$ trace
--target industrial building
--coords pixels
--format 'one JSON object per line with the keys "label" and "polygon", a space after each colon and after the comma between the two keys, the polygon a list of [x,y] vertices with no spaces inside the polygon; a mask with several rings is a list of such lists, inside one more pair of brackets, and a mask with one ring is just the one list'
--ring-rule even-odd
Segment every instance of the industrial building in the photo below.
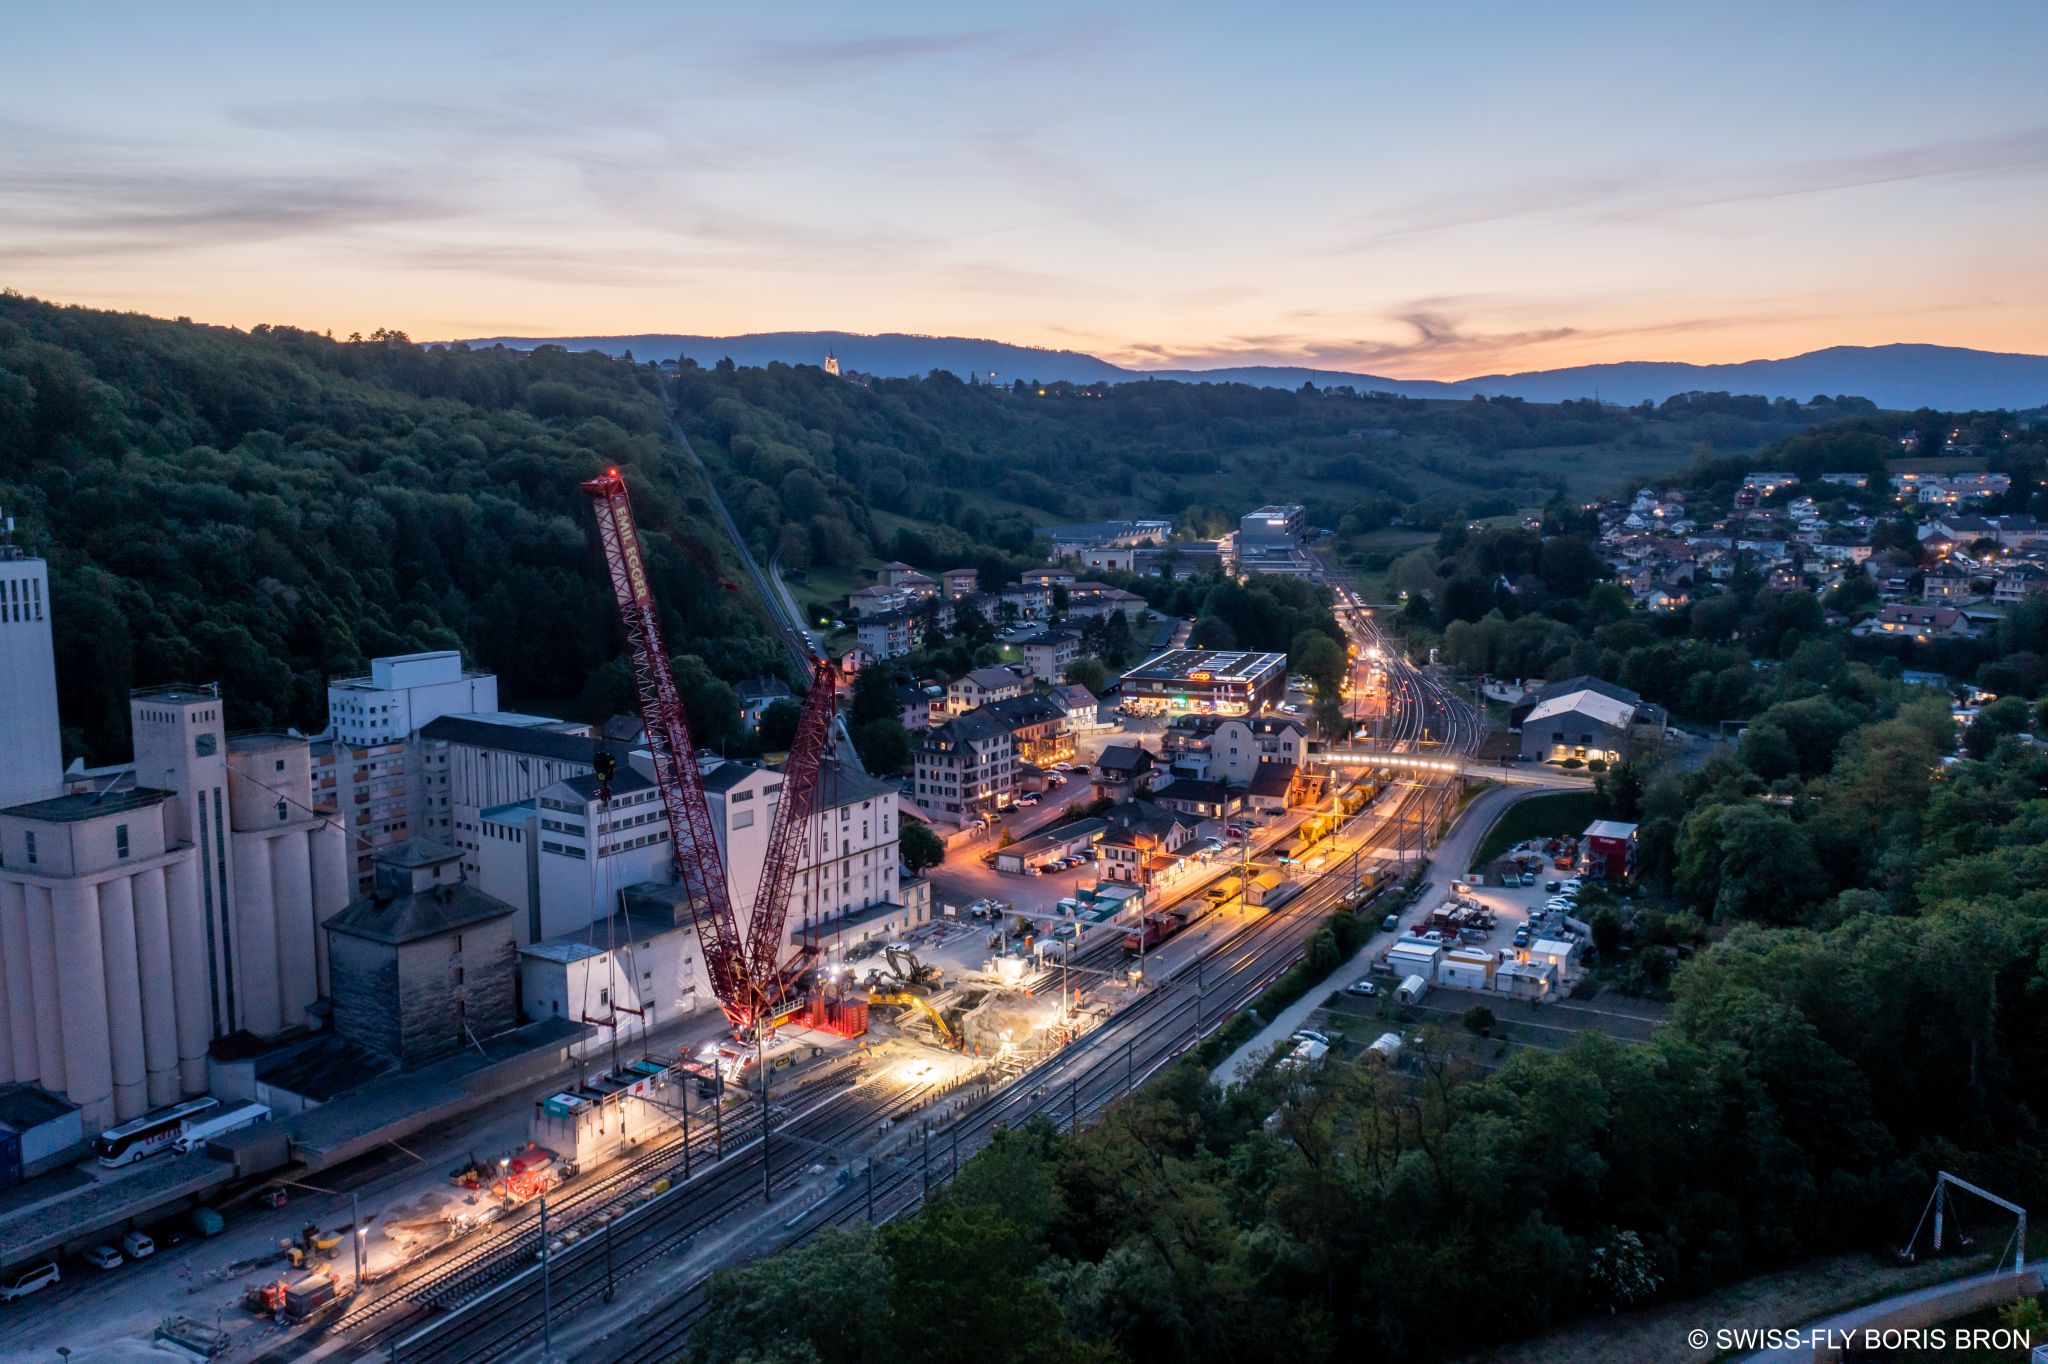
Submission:
{"label": "industrial building", "polygon": [[1276,505],[1262,507],[1240,518],[1237,548],[1239,556],[1265,554],[1285,554],[1299,548],[1306,540],[1305,510],[1300,504]]}
{"label": "industrial building", "polygon": [[1148,658],[1122,676],[1122,690],[1127,705],[1143,713],[1205,711],[1228,715],[1255,714],[1283,703],[1286,693],[1286,654],[1173,649]]}
{"label": "industrial building", "polygon": [[0,808],[56,794],[62,787],[62,766],[47,564],[42,559],[25,554],[5,531],[0,531]]}
{"label": "industrial building", "polygon": [[479,817],[484,810],[533,799],[545,787],[564,779],[591,774],[600,745],[586,726],[525,717],[442,716],[422,727],[414,744],[422,763],[446,770],[450,844],[463,854],[464,870],[473,877],[481,874]]}
{"label": "industrial building", "polygon": [[1631,691],[1593,677],[1583,676],[1547,685],[1510,715],[1521,729],[1521,753],[1527,761],[1589,761],[1620,762],[1635,751],[1661,743],[1665,725],[1664,712]]}
{"label": "industrial building", "polygon": [[75,1104],[94,1131],[206,1087],[208,1044],[238,1030],[264,1036],[307,1024],[324,988],[319,926],[347,903],[346,836],[313,802],[309,745],[300,735],[267,734],[225,738],[220,697],[209,689],[170,685],[136,691],[130,701],[136,763],[87,789],[0,809],[0,987],[7,1027],[0,1030],[0,1079],[31,1081]]}
{"label": "industrial building", "polygon": [[357,900],[326,924],[334,992],[334,1028],[341,1037],[412,1066],[428,1063],[511,1029],[518,1023],[517,950],[513,908],[484,894],[462,877],[459,856],[453,849],[424,839],[379,851],[373,893]]}

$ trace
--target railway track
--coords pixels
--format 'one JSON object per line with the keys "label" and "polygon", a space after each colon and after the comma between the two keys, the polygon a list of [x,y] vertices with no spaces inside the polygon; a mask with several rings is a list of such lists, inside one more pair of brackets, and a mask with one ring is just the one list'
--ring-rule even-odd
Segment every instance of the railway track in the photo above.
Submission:
{"label": "railway track", "polygon": [[[397,1358],[409,1362],[442,1360],[487,1361],[511,1358],[541,1339],[545,1315],[566,1316],[610,1294],[620,1282],[683,1249],[736,1212],[764,1201],[763,1155],[758,1139],[667,1195],[616,1215],[602,1230],[573,1241],[552,1238],[546,1285],[542,1287],[537,1234],[527,1261],[469,1309],[427,1324],[397,1343]],[[781,1191],[806,1178],[819,1148],[842,1148],[882,1120],[913,1115],[931,1102],[937,1091],[929,1085],[898,1089],[880,1082],[810,1113],[804,1121],[770,1135],[774,1172],[767,1183]]]}
{"label": "railway track", "polygon": [[[1317,884],[1285,912],[1254,919],[1207,949],[1167,985],[1140,997],[1076,1047],[1051,1057],[949,1123],[933,1129],[933,1140],[944,1152],[941,1164],[929,1174],[923,1165],[877,1172],[871,1189],[863,1178],[828,1194],[775,1249],[805,1245],[825,1228],[869,1221],[879,1225],[918,1210],[928,1193],[951,1179],[955,1156],[963,1163],[1002,1129],[1043,1115],[1064,1131],[1095,1118],[1232,1017],[1294,961],[1326,911],[1349,892],[1339,879]],[[687,1334],[710,1313],[707,1275],[658,1309],[613,1334],[618,1339],[577,1356],[610,1364],[660,1364],[680,1354]],[[1380,822],[1399,818],[1401,803],[1426,799],[1421,792],[1404,791]]]}

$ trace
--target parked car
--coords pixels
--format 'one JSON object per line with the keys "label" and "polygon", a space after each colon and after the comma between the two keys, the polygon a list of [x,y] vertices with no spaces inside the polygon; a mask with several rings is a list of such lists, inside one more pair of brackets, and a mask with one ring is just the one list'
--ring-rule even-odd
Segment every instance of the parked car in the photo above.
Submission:
{"label": "parked car", "polygon": [[104,1271],[119,1268],[124,1262],[124,1257],[113,1245],[102,1244],[85,1251],[81,1257],[86,1263]]}
{"label": "parked car", "polygon": [[1545,883],[1544,888],[1546,892],[1555,895],[1562,889],[1562,882],[1554,879]]}
{"label": "parked car", "polygon": [[1034,806],[1041,802],[1042,796],[1036,792],[1027,792],[1017,797],[1016,804],[1022,807]]}
{"label": "parked car", "polygon": [[1097,859],[1098,855],[1098,850],[1092,845],[1081,850],[1079,857],[1085,861],[1092,861]]}
{"label": "parked car", "polygon": [[1331,1043],[1331,1039],[1321,1032],[1309,1029],[1296,1030],[1293,1036],[1294,1040],[1312,1042],[1327,1048]]}
{"label": "parked car", "polygon": [[1513,936],[1513,945],[1517,947],[1527,947],[1531,940],[1531,933],[1526,925],[1518,928]]}
{"label": "parked car", "polygon": [[1381,922],[1381,931],[1392,932],[1399,929],[1399,919],[1397,914],[1387,914]]}
{"label": "parked car", "polygon": [[1052,766],[1052,771],[1060,773],[1066,773],[1075,770],[1075,765],[1070,761],[1056,761]]}
{"label": "parked car", "polygon": [[13,1268],[0,1275],[0,1301],[12,1301],[37,1291],[59,1281],[61,1277],[60,1269],[53,1260],[45,1259]]}
{"label": "parked car", "polygon": [[1039,876],[1044,874],[1043,870],[1039,866],[1033,865],[1027,865],[1024,869],[1023,875],[1032,876]]}
{"label": "parked car", "polygon": [[1076,775],[1086,775],[1090,770],[1089,765],[1082,763],[1072,763],[1069,770]]}
{"label": "parked car", "polygon": [[1372,997],[1378,995],[1378,985],[1369,979],[1361,978],[1350,983],[1345,989],[1348,994],[1364,997]]}
{"label": "parked car", "polygon": [[124,1253],[131,1259],[145,1258],[155,1252],[156,1247],[152,1238],[146,1233],[139,1230],[130,1230],[122,1236],[120,1244]]}

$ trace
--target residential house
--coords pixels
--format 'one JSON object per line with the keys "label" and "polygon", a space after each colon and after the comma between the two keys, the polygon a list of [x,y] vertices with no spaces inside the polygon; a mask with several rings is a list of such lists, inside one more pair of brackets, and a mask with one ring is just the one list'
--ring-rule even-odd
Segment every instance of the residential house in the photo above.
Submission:
{"label": "residential house", "polygon": [[1994,602],[2002,604],[2017,604],[2031,597],[2048,591],[2048,570],[2034,563],[2019,563],[2006,568],[1997,578],[1993,593]]}
{"label": "residential house", "polygon": [[1945,606],[1919,606],[1901,603],[1883,606],[1877,616],[1866,622],[1862,628],[1864,633],[1910,638],[1919,643],[1927,643],[1937,638],[1966,636],[1970,631],[1962,610]]}
{"label": "residential house", "polygon": [[1019,621],[1034,621],[1046,619],[1051,613],[1051,587],[1020,582],[1006,585],[995,594],[999,612],[1013,615]]}
{"label": "residential house", "polygon": [[1307,727],[1297,718],[1271,715],[1249,716],[1182,715],[1171,722],[1162,739],[1163,755],[1179,770],[1244,788],[1263,765],[1277,764],[1291,769],[1307,757]]}
{"label": "residential house", "polygon": [[1081,657],[1080,637],[1073,632],[1062,630],[1047,630],[1021,641],[1018,646],[1030,676],[1057,683],[1064,675],[1066,667]]}
{"label": "residential house", "polygon": [[858,618],[906,611],[913,604],[911,595],[901,587],[884,584],[878,584],[856,589],[848,594],[848,608]]}
{"label": "residential house", "polygon": [[1163,807],[1199,820],[1223,819],[1241,807],[1242,795],[1222,780],[1175,777],[1165,785],[1154,788],[1152,800]]}
{"label": "residential house", "polygon": [[861,617],[857,623],[856,634],[859,645],[873,660],[885,660],[901,657],[914,652],[922,640],[923,624],[921,615],[908,610],[898,609],[879,614]]}
{"label": "residential house", "polygon": [[1072,732],[1067,728],[1065,712],[1050,697],[1038,695],[1020,695],[990,702],[974,713],[993,717],[1011,733],[1017,759],[1020,763],[1045,768],[1056,762],[1072,758],[1075,750]]}
{"label": "residential house", "polygon": [[957,601],[975,596],[979,593],[978,570],[971,568],[946,569],[942,575],[944,594],[948,601]]}
{"label": "residential house", "polygon": [[1957,602],[1973,600],[1976,596],[1971,576],[1968,571],[1952,563],[1941,563],[1929,568],[1922,578],[1922,599],[1931,602]]}
{"label": "residential house", "polygon": [[1008,668],[986,667],[975,669],[954,680],[947,688],[945,710],[948,715],[960,715],[982,707],[990,702],[1020,696],[1025,688],[1024,679]]}
{"label": "residential house", "polygon": [[1051,694],[1053,700],[1064,712],[1069,731],[1075,733],[1089,732],[1102,728],[1112,727],[1115,723],[1112,709],[1080,683],[1055,686]]}
{"label": "residential house", "polygon": [[749,730],[757,729],[764,712],[778,700],[794,700],[792,690],[781,677],[764,676],[742,680],[733,687],[740,704],[743,727]]}
{"label": "residential house", "polygon": [[1149,779],[1155,765],[1153,754],[1134,743],[1107,746],[1094,765],[1091,778],[1094,797],[1122,803],[1131,799],[1149,786]]}
{"label": "residential house", "polygon": [[914,787],[917,804],[938,816],[959,823],[1010,804],[1017,785],[1018,767],[1013,734],[996,716],[970,711],[926,732],[914,755]]}

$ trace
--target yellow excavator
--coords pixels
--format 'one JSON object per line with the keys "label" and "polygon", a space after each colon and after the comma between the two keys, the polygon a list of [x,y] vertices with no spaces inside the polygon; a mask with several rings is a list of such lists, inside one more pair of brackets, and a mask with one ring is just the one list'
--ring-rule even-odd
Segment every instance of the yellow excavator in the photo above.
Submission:
{"label": "yellow excavator", "polygon": [[932,1023],[943,1040],[949,1045],[958,1047],[958,1040],[939,1012],[922,996],[908,991],[878,991],[871,991],[868,998],[870,1006],[910,1006],[922,1012]]}

